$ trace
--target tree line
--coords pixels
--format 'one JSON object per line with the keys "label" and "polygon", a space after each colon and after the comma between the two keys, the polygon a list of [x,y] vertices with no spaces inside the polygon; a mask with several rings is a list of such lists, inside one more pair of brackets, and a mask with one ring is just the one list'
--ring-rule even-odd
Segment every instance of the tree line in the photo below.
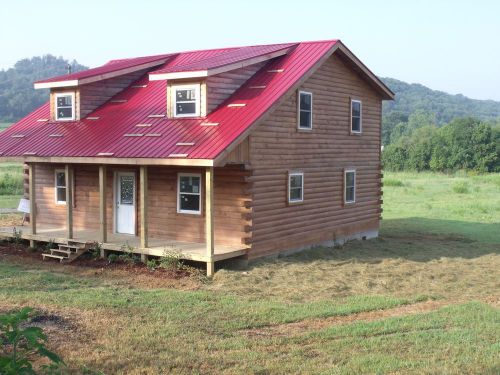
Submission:
{"label": "tree line", "polygon": [[[383,127],[383,138],[387,142],[382,152],[382,161],[384,169],[388,170],[401,171],[405,170],[422,171],[428,170],[445,172],[463,169],[481,172],[500,172],[500,120],[492,121],[482,121],[474,117],[457,118],[442,126],[438,126],[435,114],[418,111],[407,117],[407,122],[401,121],[392,127]],[[404,115],[400,113],[391,113],[386,122],[404,119]]]}
{"label": "tree line", "polygon": [[23,59],[17,62],[13,67],[6,70],[0,70],[0,122],[15,122],[40,106],[46,102],[48,97],[48,90],[34,90],[33,85],[35,81],[60,75],[66,74],[68,65],[71,67],[71,71],[74,73],[88,68],[74,61],[69,61],[61,57],[56,57],[49,54],[47,55]]}

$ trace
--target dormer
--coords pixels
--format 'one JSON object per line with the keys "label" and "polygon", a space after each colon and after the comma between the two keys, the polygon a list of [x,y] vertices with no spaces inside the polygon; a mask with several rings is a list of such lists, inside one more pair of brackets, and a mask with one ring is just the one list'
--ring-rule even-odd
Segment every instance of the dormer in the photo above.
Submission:
{"label": "dormer", "polygon": [[193,54],[192,59],[187,59],[183,55],[183,61],[172,60],[165,68],[151,72],[149,76],[150,81],[167,80],[167,118],[190,118],[205,117],[232,95],[239,87],[272,59],[287,54],[296,44],[278,44],[280,45],[260,46],[241,48],[234,48],[220,52],[205,58]]}
{"label": "dormer", "polygon": [[164,55],[143,57],[121,60],[113,60],[100,67],[36,82],[35,89],[50,89],[50,121],[59,121],[63,122],[79,120],[84,118],[93,111],[152,69],[164,64],[175,55]]}

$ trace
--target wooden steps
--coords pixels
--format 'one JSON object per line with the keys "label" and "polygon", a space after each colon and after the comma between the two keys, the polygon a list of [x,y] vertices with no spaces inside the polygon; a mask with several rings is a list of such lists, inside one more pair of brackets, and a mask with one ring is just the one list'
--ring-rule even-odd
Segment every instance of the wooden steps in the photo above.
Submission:
{"label": "wooden steps", "polygon": [[70,262],[74,260],[87,251],[87,246],[86,244],[69,241],[67,244],[58,244],[58,249],[50,249],[50,253],[43,253],[42,256],[43,260],[50,259],[55,259],[62,263],[65,262]]}

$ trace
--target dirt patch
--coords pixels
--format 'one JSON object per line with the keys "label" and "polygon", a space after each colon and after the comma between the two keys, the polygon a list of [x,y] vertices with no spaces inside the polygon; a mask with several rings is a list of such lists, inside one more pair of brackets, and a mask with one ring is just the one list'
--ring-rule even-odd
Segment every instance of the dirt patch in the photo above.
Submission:
{"label": "dirt patch", "polygon": [[358,313],[345,316],[337,316],[320,319],[309,319],[297,322],[283,324],[241,331],[248,336],[269,337],[299,335],[309,331],[315,331],[338,325],[354,323],[359,321],[368,322],[388,318],[433,311],[450,304],[450,301],[439,301],[429,300],[429,301],[406,305],[390,309]]}
{"label": "dirt patch", "polygon": [[156,288],[164,287],[191,290],[199,288],[203,275],[202,270],[168,269],[158,267],[152,270],[142,263],[127,263],[119,262],[111,263],[104,259],[94,259],[84,256],[70,263],[61,263],[49,260],[43,261],[41,255],[43,251],[41,248],[31,252],[25,245],[5,242],[0,244],[0,259],[8,259],[9,262],[20,264],[24,266],[29,265],[36,267],[38,269],[43,269],[80,276],[97,277],[123,284],[132,285],[137,287]]}

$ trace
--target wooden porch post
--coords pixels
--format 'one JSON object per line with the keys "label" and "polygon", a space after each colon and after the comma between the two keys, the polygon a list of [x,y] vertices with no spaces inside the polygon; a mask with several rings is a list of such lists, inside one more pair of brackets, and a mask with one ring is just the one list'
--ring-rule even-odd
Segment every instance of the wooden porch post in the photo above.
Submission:
{"label": "wooden porch post", "polygon": [[65,166],[66,197],[67,229],[66,237],[69,239],[73,239],[73,180],[74,182],[73,173],[73,169],[71,165],[67,164]]}
{"label": "wooden porch post", "polygon": [[207,276],[212,276],[214,273],[214,236],[213,213],[213,202],[214,192],[213,167],[208,167],[205,171],[205,220],[206,228],[205,233],[206,237],[207,265]]}
{"label": "wooden porch post", "polygon": [[[107,241],[107,193],[107,169],[105,165],[100,165],[99,168],[99,211],[100,233],[100,243],[106,243]],[[104,250],[101,249],[101,258],[105,257]]]}
{"label": "wooden porch post", "polygon": [[[147,166],[141,166],[140,169],[140,247],[144,249],[148,247],[148,204],[147,200],[148,194],[148,171]],[[141,261],[146,262],[147,258],[147,254],[141,254]]]}
{"label": "wooden porch post", "polygon": [[[35,182],[36,178],[35,173],[35,166],[32,162],[29,165],[29,190],[30,212],[30,218],[31,234],[36,236],[36,204],[35,199],[36,201]],[[35,247],[35,241],[30,239],[30,247]]]}

